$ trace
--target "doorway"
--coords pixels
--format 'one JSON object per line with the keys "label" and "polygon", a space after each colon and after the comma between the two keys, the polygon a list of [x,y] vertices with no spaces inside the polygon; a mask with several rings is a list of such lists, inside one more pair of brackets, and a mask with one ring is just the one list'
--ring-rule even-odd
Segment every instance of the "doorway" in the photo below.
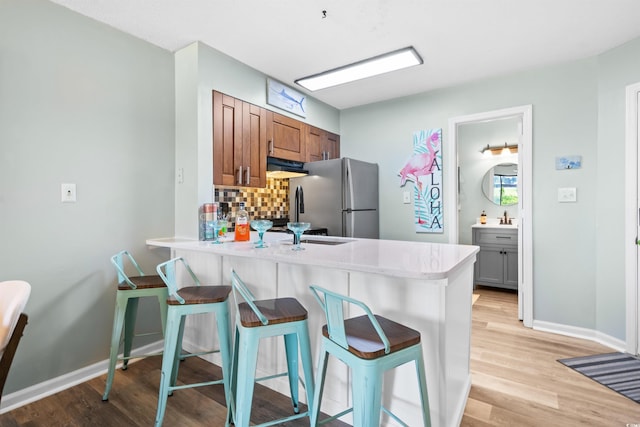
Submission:
{"label": "doorway", "polygon": [[626,193],[625,202],[625,271],[626,293],[626,352],[636,355],[640,354],[640,317],[638,313],[640,309],[640,275],[638,270],[640,266],[640,247],[637,243],[640,236],[640,192],[639,177],[640,159],[638,150],[640,117],[640,82],[626,87],[625,176]]}
{"label": "doorway", "polygon": [[448,188],[448,199],[455,202],[451,204],[452,208],[446,214],[446,224],[449,224],[449,242],[457,244],[459,237],[459,229],[458,225],[459,215],[458,209],[459,203],[458,150],[458,138],[459,126],[464,125],[511,118],[517,119],[521,124],[521,130],[518,145],[518,198],[518,299],[519,317],[526,327],[532,327],[533,315],[532,258],[532,113],[532,105],[523,106],[491,111],[470,115],[456,117],[449,119],[449,140],[450,152],[447,170],[447,181],[451,183]]}

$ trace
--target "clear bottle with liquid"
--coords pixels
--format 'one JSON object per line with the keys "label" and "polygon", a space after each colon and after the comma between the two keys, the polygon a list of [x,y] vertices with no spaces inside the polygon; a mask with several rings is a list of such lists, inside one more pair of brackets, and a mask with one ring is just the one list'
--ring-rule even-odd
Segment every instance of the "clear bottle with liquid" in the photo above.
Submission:
{"label": "clear bottle with liquid", "polygon": [[485,211],[483,210],[481,215],[480,216],[480,224],[486,224],[487,222],[487,217]]}
{"label": "clear bottle with liquid", "polygon": [[240,204],[239,210],[236,216],[234,241],[250,241],[250,234],[249,215],[245,209],[245,205],[242,201]]}

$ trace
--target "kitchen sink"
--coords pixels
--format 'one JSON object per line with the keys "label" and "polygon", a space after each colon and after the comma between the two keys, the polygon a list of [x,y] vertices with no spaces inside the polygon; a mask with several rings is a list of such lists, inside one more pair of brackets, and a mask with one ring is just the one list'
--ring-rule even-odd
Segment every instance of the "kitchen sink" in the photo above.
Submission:
{"label": "kitchen sink", "polygon": [[333,240],[315,239],[307,238],[303,237],[301,240],[301,243],[315,244],[326,245],[339,245],[349,243],[353,240]]}

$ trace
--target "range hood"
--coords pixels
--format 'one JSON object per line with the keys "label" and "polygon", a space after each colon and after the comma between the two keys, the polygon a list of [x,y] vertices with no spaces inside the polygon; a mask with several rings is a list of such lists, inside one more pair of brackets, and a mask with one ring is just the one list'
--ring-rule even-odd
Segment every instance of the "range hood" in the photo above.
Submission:
{"label": "range hood", "polygon": [[272,157],[267,157],[267,170],[266,175],[270,178],[292,178],[304,176],[308,174],[308,171],[304,169],[304,163],[302,162],[294,161]]}

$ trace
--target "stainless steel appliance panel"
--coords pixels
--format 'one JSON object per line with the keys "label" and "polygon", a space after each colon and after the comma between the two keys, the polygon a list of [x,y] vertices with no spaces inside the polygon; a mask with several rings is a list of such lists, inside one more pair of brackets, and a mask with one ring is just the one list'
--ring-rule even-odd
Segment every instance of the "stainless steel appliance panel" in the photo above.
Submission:
{"label": "stainless steel appliance panel", "polygon": [[370,238],[375,239],[379,238],[379,225],[378,210],[362,210],[360,211],[350,211],[352,212],[343,211],[343,237],[349,237]]}
{"label": "stainless steel appliance panel", "polygon": [[[293,178],[289,180],[290,198],[290,219],[295,216],[295,205],[293,196],[298,185],[303,187],[305,207],[305,212],[300,214],[300,221],[310,222],[312,226],[327,227],[329,235],[372,238],[378,238],[378,165],[346,158],[306,163],[305,167],[309,172],[308,176],[300,178]],[[370,214],[350,217],[346,215],[354,210],[374,211]]]}
{"label": "stainless steel appliance panel", "polygon": [[328,231],[328,235],[333,236],[342,236],[341,198],[341,180],[331,176],[310,175],[306,177],[290,179],[289,184],[290,188],[290,206],[289,217],[293,220],[295,211],[294,195],[296,187],[300,184],[303,188],[304,196],[305,212],[299,215],[301,222],[310,222],[312,227],[325,227]]}
{"label": "stainless steel appliance panel", "polygon": [[343,160],[343,180],[344,184],[343,191],[343,209],[363,210],[364,209],[378,209],[378,165],[347,158]]}

